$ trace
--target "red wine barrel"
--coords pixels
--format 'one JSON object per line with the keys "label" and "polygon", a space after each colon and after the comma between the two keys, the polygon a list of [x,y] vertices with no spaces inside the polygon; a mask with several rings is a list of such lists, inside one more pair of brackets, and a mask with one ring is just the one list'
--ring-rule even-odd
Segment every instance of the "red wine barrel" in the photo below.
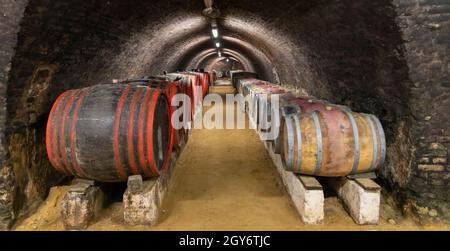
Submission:
{"label": "red wine barrel", "polygon": [[192,74],[199,76],[200,80],[200,85],[202,88],[202,98],[204,98],[207,94],[209,90],[209,86],[211,85],[210,80],[210,78],[209,73],[205,72],[189,72]]}
{"label": "red wine barrel", "polygon": [[[335,105],[330,105],[327,101],[315,99],[314,97],[306,96],[296,96],[291,93],[285,93],[280,96],[280,107],[287,106],[292,106],[290,105],[298,106],[302,112],[322,111],[326,111],[330,106],[337,106]],[[275,153],[280,154],[281,152],[281,137],[279,137],[272,142],[272,148]],[[346,110],[350,108],[345,107]]]}
{"label": "red wine barrel", "polygon": [[386,149],[383,129],[378,119],[372,115],[351,112],[350,110],[339,106],[327,106],[325,110],[314,110],[310,112],[285,112],[281,124],[280,140],[281,144],[281,158],[286,170],[301,174],[330,177],[369,172],[373,171],[382,166],[385,158]]}
{"label": "red wine barrel", "polygon": [[199,105],[199,101],[200,97],[198,97],[198,91],[197,91],[200,85],[200,81],[199,76],[184,72],[180,73],[170,73],[166,75],[171,76],[179,77],[182,79],[180,80],[179,81],[180,85],[183,85],[185,89],[185,94],[190,98],[191,104],[191,120],[195,117],[196,111]]}
{"label": "red wine barrel", "polygon": [[210,83],[210,79],[209,74],[204,72],[201,72],[196,74],[199,74],[202,80],[201,82],[202,88],[202,92],[203,98],[208,94]]}
{"label": "red wine barrel", "polygon": [[217,75],[216,70],[215,72],[214,70],[210,72],[211,85],[214,85],[214,83],[217,79]]}
{"label": "red wine barrel", "polygon": [[171,153],[170,109],[167,99],[160,91],[146,86],[122,84],[111,85],[107,84],[67,91],[60,95],[53,106],[47,124],[46,142],[48,157],[53,166],[59,171],[73,176],[106,182],[115,182],[126,181],[128,176],[140,174],[144,177],[152,177],[161,175],[169,165]]}
{"label": "red wine barrel", "polygon": [[[190,95],[187,91],[186,85],[180,79],[176,80],[169,77],[165,79],[153,79],[148,82],[149,87],[154,88],[161,91],[167,98],[169,102],[170,106],[170,112],[171,118],[175,111],[180,108],[181,104],[178,106],[172,106],[172,101],[176,94],[183,94]],[[188,138],[188,128],[182,128],[178,130],[175,129],[172,122],[170,124],[173,136],[172,140],[174,148],[179,148],[187,142]]]}

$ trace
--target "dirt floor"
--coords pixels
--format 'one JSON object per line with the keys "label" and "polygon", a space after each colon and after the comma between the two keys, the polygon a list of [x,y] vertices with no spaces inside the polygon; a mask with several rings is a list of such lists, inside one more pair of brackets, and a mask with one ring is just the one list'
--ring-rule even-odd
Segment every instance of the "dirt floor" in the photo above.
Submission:
{"label": "dirt floor", "polygon": [[[369,226],[359,226],[354,223],[335,196],[328,196],[325,201],[325,222],[317,226],[304,225],[276,173],[276,169],[255,132],[249,129],[239,130],[211,130],[201,129],[193,131],[189,142],[177,163],[171,187],[164,202],[162,216],[158,224],[154,227],[140,226],[127,226],[122,223],[122,203],[116,202],[108,206],[88,230],[441,230],[450,230],[448,225],[419,226],[412,220],[402,218],[398,211],[383,202],[381,209],[381,219],[379,225]],[[64,230],[60,217],[60,207],[62,199],[68,187],[53,187],[47,199],[36,213],[17,224],[15,230]],[[224,85],[211,90],[217,93],[227,93],[230,89]]]}

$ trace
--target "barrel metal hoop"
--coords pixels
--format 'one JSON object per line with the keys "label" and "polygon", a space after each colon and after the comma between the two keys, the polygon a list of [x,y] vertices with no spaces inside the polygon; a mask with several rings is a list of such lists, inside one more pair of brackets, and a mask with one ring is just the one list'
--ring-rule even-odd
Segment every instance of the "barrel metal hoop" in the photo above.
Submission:
{"label": "barrel metal hoop", "polygon": [[121,95],[117,104],[114,124],[113,139],[113,145],[114,157],[116,168],[117,174],[124,180],[127,176],[127,172],[121,158],[120,139],[120,135],[121,117],[123,112],[123,108],[125,104],[127,97],[131,91],[132,85],[128,85],[123,91]]}
{"label": "barrel metal hoop", "polygon": [[137,175],[141,174],[138,168],[138,164],[136,160],[135,150],[134,145],[134,137],[133,139],[135,128],[135,117],[137,109],[138,103],[142,95],[142,93],[144,89],[142,88],[137,88],[135,92],[134,91],[133,96],[130,102],[130,105],[128,113],[128,126],[127,131],[128,133],[126,139],[127,137],[127,155],[130,166],[130,168],[131,172],[135,175]]}
{"label": "barrel metal hoop", "polygon": [[73,164],[74,169],[78,176],[82,178],[89,178],[83,169],[80,167],[77,155],[76,146],[76,137],[78,118],[79,113],[81,105],[84,101],[87,95],[86,91],[82,90],[83,91],[80,91],[78,99],[75,104],[71,126],[70,144],[71,160]]}
{"label": "barrel metal hoop", "polygon": [[285,119],[286,125],[288,131],[287,135],[288,145],[288,161],[286,164],[286,169],[289,170],[293,170],[293,156],[294,152],[293,145],[293,140],[291,136],[293,135],[292,124],[292,119],[289,117]]}
{"label": "barrel metal hoop", "polygon": [[315,112],[312,112],[312,116],[315,126],[317,141],[317,158],[316,165],[314,173],[314,175],[318,176],[320,174],[322,166],[323,148],[323,144],[322,133],[320,123],[318,116],[318,112],[317,111],[313,111]]}
{"label": "barrel metal hoop", "polygon": [[359,165],[360,155],[360,150],[359,135],[359,131],[354,117],[350,111],[346,110],[344,110],[350,121],[352,127],[354,139],[354,161],[352,169],[351,174],[355,174],[357,171]]}
{"label": "barrel metal hoop", "polygon": [[377,117],[373,115],[371,115],[375,122],[376,123],[380,139],[380,167],[384,165],[385,160],[386,156],[386,144],[384,131],[381,123]]}
{"label": "barrel metal hoop", "polygon": [[266,112],[267,114],[267,99],[263,99],[262,97],[258,97],[258,101],[257,99],[258,104],[258,108],[257,115],[258,113],[257,120],[258,118],[257,125],[257,130],[260,132],[264,131],[261,128],[262,124],[267,122],[269,120],[267,120],[268,118]]}
{"label": "barrel metal hoop", "polygon": [[252,120],[255,125],[256,127],[257,125],[257,120],[258,106],[257,102],[258,98],[257,94],[253,94],[252,97],[252,109],[251,116]]}
{"label": "barrel metal hoop", "polygon": [[299,119],[298,116],[294,116],[295,126],[296,124],[297,142],[297,146],[298,144],[297,151],[297,172],[299,173],[301,172],[302,160],[302,137],[301,132],[302,134],[301,128],[301,124]]}
{"label": "barrel metal hoop", "polygon": [[67,96],[71,91],[66,91],[58,97],[54,105],[50,114],[49,121],[47,126],[51,126],[49,133],[47,133],[50,150],[46,150],[48,151],[49,160],[54,162],[54,166],[58,171],[63,173],[67,173],[63,167],[61,163],[61,158],[59,152],[58,128],[58,124],[57,122],[58,118],[62,118],[62,113],[61,115],[63,105]]}
{"label": "barrel metal hoop", "polygon": [[369,171],[373,171],[375,169],[376,161],[378,157],[378,146],[377,135],[376,135],[374,122],[371,116],[367,114],[363,114],[364,118],[365,116],[366,121],[368,121],[372,136],[373,144],[373,159],[372,157],[371,165]]}
{"label": "barrel metal hoop", "polygon": [[[63,113],[61,125],[60,136],[60,148],[63,166],[64,166],[67,172],[74,176],[78,176],[72,164],[69,160],[68,156],[70,153],[70,144],[67,148],[66,136],[67,138],[66,131],[68,127],[70,132],[70,129],[71,121],[68,119],[70,111],[72,111],[72,108],[75,101],[75,99],[82,91],[83,90],[80,89],[72,91],[70,97],[68,97],[68,102],[64,103]],[[70,118],[73,119],[73,116]]]}

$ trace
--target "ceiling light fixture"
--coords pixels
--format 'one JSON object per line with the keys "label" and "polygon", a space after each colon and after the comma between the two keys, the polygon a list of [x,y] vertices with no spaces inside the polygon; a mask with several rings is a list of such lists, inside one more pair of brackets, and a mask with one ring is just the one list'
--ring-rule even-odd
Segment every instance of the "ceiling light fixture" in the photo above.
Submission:
{"label": "ceiling light fixture", "polygon": [[213,28],[212,31],[213,37],[216,38],[218,37],[218,29],[217,28]]}

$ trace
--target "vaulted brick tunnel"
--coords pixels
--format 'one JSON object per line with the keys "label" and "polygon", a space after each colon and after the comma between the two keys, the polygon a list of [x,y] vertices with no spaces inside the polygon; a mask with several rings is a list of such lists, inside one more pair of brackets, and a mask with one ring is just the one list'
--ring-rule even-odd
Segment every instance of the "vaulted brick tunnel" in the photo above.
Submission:
{"label": "vaulted brick tunnel", "polygon": [[204,1],[138,1],[100,0],[96,1],[4,0],[0,5],[0,60],[0,225],[4,229],[23,212],[34,209],[47,195],[50,187],[61,183],[68,178],[55,172],[48,161],[45,148],[45,127],[51,106],[59,94],[69,89],[93,85],[114,79],[138,78],[143,76],[194,68],[213,70],[240,69],[257,72],[262,79],[299,89],[311,95],[339,104],[344,104],[358,111],[374,114],[379,117],[385,129],[388,149],[386,164],[378,173],[378,180],[404,211],[413,213],[422,219],[449,220],[449,198],[450,118],[450,6],[447,0],[391,0],[370,1],[280,0],[275,6],[271,0],[257,1],[222,0],[215,3],[221,12],[218,22],[223,52],[229,61],[218,60],[214,44],[211,40],[210,20],[202,14]]}

